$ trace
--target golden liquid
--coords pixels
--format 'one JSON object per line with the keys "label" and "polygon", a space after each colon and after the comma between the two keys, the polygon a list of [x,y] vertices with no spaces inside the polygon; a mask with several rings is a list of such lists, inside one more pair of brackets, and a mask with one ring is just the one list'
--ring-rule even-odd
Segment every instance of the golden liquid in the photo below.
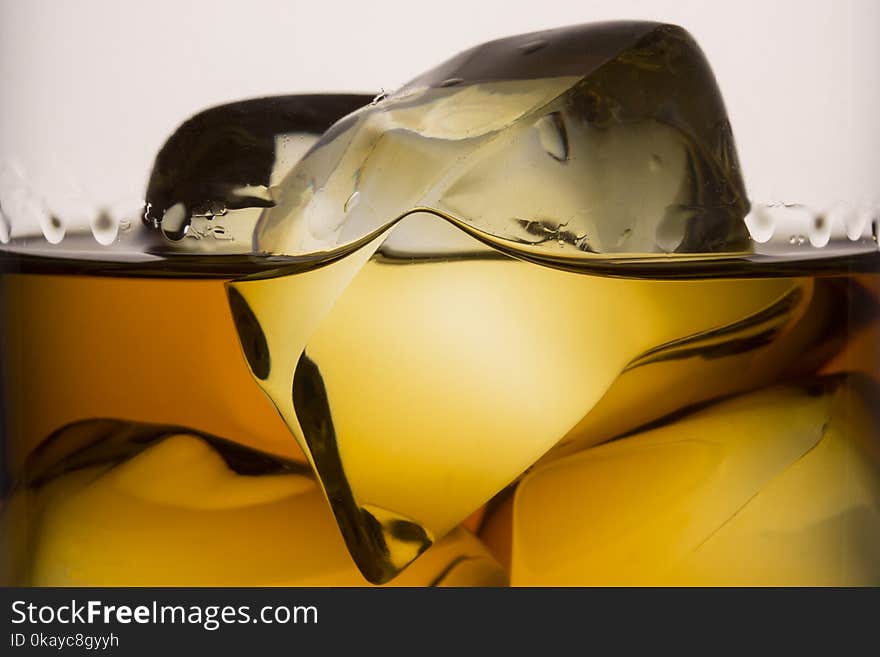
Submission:
{"label": "golden liquid", "polygon": [[[727,118],[713,74],[691,35],[672,25],[617,22],[509,37],[460,54],[385,98],[303,96],[258,99],[209,109],[184,122],[157,153],[142,217],[100,251],[82,230],[48,253],[20,225],[0,263],[3,432],[2,579],[29,584],[717,584],[880,584],[880,467],[876,383],[880,371],[876,221],[866,222],[859,235],[819,214],[797,224],[750,211]],[[747,226],[758,226],[769,242],[752,242]]]}
{"label": "golden liquid", "polygon": [[247,584],[362,585],[367,583],[484,585],[515,584],[864,584],[880,582],[880,480],[876,380],[880,370],[877,275],[836,271],[820,275],[671,279],[596,276],[525,263],[473,241],[441,256],[395,250],[378,240],[345,258],[305,272],[275,272],[235,280],[7,273],[2,276],[6,440],[4,460],[13,485],[3,504],[4,579],[20,584]]}

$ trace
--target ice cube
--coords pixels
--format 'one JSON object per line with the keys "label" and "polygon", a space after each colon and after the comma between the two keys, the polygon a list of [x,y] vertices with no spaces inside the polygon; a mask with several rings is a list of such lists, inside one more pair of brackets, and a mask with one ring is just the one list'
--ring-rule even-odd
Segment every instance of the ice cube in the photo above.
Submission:
{"label": "ice cube", "polygon": [[[742,377],[730,376],[733,359],[711,359],[725,374],[709,397],[753,386],[781,367],[795,348],[757,357],[754,352],[787,336],[779,329],[802,304],[798,284],[780,280],[742,287],[743,295],[722,284],[657,286],[572,274],[521,260],[582,262],[611,255],[650,256],[741,252],[748,249],[747,204],[720,95],[704,57],[684,29],[651,23],[610,23],[511,37],[465,52],[386,98],[379,98],[331,127],[273,191],[274,205],[263,210],[254,238],[258,252],[313,258],[325,266],[287,276],[231,283],[231,297],[256,320],[239,327],[243,344],[252,344],[259,327],[266,353],[250,367],[315,466],[352,555],[367,578],[379,582],[390,579],[582,423],[627,366],[660,345],[671,345],[659,368],[684,379],[707,367],[698,355],[681,367],[685,345],[721,354],[733,338],[751,338],[729,352],[757,364]],[[669,410],[636,385],[644,409],[628,414],[648,422]],[[604,440],[634,427],[617,424],[601,434]],[[642,322],[661,307],[668,322]],[[778,310],[767,326],[766,308]]]}
{"label": "ice cube", "polygon": [[589,258],[599,256],[743,252],[749,249],[748,232],[742,220],[748,208],[725,109],[710,68],[694,40],[680,27],[646,22],[614,22],[552,30],[493,41],[460,54],[387,97],[356,112],[330,129],[280,184],[276,204],[262,215],[254,241],[259,250],[274,254],[301,255],[333,251],[365,239],[415,209],[428,209],[503,247],[538,258]]}
{"label": "ice cube", "polygon": [[[0,536],[0,581],[4,584],[66,586],[83,584],[115,586],[211,585],[363,586],[367,584],[349,557],[319,487],[303,465],[197,433],[178,433],[174,428],[109,420],[92,420],[64,427],[26,464],[24,481],[5,505]],[[396,585],[493,586],[506,584],[506,576],[485,548],[467,531],[459,527],[427,553]],[[9,530],[26,521],[28,509],[37,503],[42,511],[27,530]]]}
{"label": "ice cube", "polygon": [[880,511],[880,457],[874,437],[879,388],[868,376],[840,375],[788,386],[775,386],[722,402],[668,423],[537,468],[519,484],[513,504],[513,557],[511,581],[515,585],[575,585],[846,586],[880,582]]}
{"label": "ice cube", "polygon": [[324,131],[342,117],[370,101],[371,96],[352,94],[318,94],[281,96],[248,100],[215,107],[199,113],[184,122],[165,143],[157,155],[146,192],[146,222],[159,230],[168,238],[160,241],[158,233],[152,250],[198,252],[251,253],[254,226],[262,210],[274,204],[275,187]]}
{"label": "ice cube", "polygon": [[274,403],[316,469],[355,561],[370,581],[386,581],[553,448],[557,456],[611,439],[687,405],[767,384],[793,361],[812,361],[816,341],[834,343],[824,322],[835,314],[820,290],[802,280],[786,278],[669,281],[585,275],[535,264],[497,252],[432,214],[412,214],[357,252],[306,272],[231,282],[229,288],[242,343],[256,381]]}

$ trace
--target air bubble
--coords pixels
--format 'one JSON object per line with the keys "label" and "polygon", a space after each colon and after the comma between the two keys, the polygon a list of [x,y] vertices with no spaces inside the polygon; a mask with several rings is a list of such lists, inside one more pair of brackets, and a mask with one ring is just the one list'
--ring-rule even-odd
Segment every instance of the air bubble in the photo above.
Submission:
{"label": "air bubble", "polygon": [[183,239],[189,229],[191,218],[187,213],[187,209],[183,203],[176,203],[166,210],[163,215],[161,222],[161,229],[164,236],[170,240],[177,241]]}
{"label": "air bubble", "polygon": [[343,210],[346,214],[356,208],[360,201],[360,191],[354,191],[348,198],[345,202],[343,208]]}
{"label": "air bubble", "polygon": [[93,216],[90,222],[91,231],[93,236],[98,243],[104,246],[112,244],[116,238],[118,232],[119,224],[111,215],[107,210],[102,210]]}
{"label": "air bubble", "polygon": [[538,132],[539,140],[543,148],[551,157],[560,162],[564,162],[568,160],[569,154],[569,147],[567,134],[564,122],[561,116],[558,112],[554,112],[541,118],[535,123],[535,127]]}

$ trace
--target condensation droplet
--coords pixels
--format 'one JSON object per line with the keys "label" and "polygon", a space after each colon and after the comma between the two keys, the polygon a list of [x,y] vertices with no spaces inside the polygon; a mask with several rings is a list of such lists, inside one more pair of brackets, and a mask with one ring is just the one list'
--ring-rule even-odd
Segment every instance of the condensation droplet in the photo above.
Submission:
{"label": "condensation droplet", "polygon": [[820,213],[814,216],[808,227],[808,234],[810,243],[813,247],[820,248],[826,246],[830,239],[831,235],[831,216]]}
{"label": "condensation droplet", "polygon": [[13,216],[27,226],[38,225],[46,240],[51,244],[59,244],[65,236],[66,228],[60,217],[50,214],[44,204],[34,197],[24,197],[19,200]]}
{"label": "condensation droplet", "polygon": [[867,208],[860,208],[858,211],[852,212],[845,217],[844,222],[846,233],[849,240],[853,241],[857,241],[863,237],[866,229],[870,224],[872,217],[871,211]]}
{"label": "condensation droplet", "polygon": [[191,220],[187,213],[187,209],[183,203],[176,203],[166,210],[163,215],[161,222],[161,229],[164,236],[173,241],[179,241],[185,236],[189,228]]}
{"label": "condensation droplet", "polygon": [[90,222],[90,226],[93,236],[98,243],[105,246],[112,244],[117,235],[119,224],[110,214],[108,210],[102,210],[93,216]]}
{"label": "condensation droplet", "polygon": [[776,229],[776,223],[773,217],[763,205],[757,204],[753,204],[751,209],[744,220],[751,237],[756,243],[765,243],[772,239]]}
{"label": "condensation droplet", "polygon": [[65,225],[61,218],[48,212],[42,211],[41,226],[44,236],[49,243],[54,244],[60,243],[64,238],[66,231]]}
{"label": "condensation droplet", "polygon": [[547,41],[542,39],[538,39],[526,43],[518,47],[520,51],[523,55],[528,55],[533,53],[544,48],[548,45]]}
{"label": "condensation droplet", "polygon": [[799,246],[804,244],[808,240],[805,236],[801,234],[792,235],[789,239],[789,244]]}
{"label": "condensation droplet", "polygon": [[0,243],[6,244],[10,241],[11,235],[11,226],[4,212],[0,208]]}
{"label": "condensation droplet", "polygon": [[144,201],[138,199],[130,198],[115,202],[107,208],[110,216],[115,222],[117,226],[116,231],[116,238],[119,239],[119,234],[129,233],[144,215]]}
{"label": "condensation droplet", "polygon": [[343,207],[343,211],[347,213],[353,210],[359,204],[360,200],[360,191],[354,191],[348,198],[345,202]]}
{"label": "condensation droplet", "polygon": [[569,146],[567,133],[564,122],[561,116],[558,112],[554,112],[541,118],[535,123],[535,127],[538,133],[540,144],[549,155],[559,162],[564,162],[568,160],[569,154]]}
{"label": "condensation droplet", "polygon": [[442,81],[439,86],[442,87],[450,87],[458,85],[465,81],[462,78],[454,77]]}

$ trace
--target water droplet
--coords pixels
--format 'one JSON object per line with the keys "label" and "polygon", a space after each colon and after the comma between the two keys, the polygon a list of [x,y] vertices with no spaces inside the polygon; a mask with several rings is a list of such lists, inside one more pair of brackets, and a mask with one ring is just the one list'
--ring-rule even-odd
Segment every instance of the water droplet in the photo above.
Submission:
{"label": "water droplet", "polygon": [[108,213],[117,225],[117,240],[120,233],[126,233],[132,230],[135,225],[139,224],[144,215],[144,201],[139,199],[130,198],[115,202],[107,208]]}
{"label": "water droplet", "polygon": [[776,223],[767,207],[757,203],[752,205],[752,208],[744,220],[751,237],[756,243],[766,243],[772,238],[776,229]]}
{"label": "water droplet", "polygon": [[8,243],[11,237],[11,226],[5,214],[0,209],[0,243],[4,244]]}
{"label": "water droplet", "polygon": [[90,222],[91,231],[96,241],[100,244],[106,246],[111,244],[116,238],[118,230],[119,224],[105,208],[93,216]]}
{"label": "water droplet", "polygon": [[824,247],[830,241],[831,231],[831,218],[821,213],[814,216],[808,227],[809,240],[812,246],[818,248]]}
{"label": "water droplet", "polygon": [[804,244],[807,240],[805,236],[801,234],[792,235],[789,239],[789,243],[792,245],[800,246]]}
{"label": "water droplet", "polygon": [[548,45],[548,41],[541,39],[537,39],[528,42],[518,47],[520,51],[523,55],[528,55],[533,53],[544,48]]}
{"label": "water droplet", "polygon": [[439,86],[442,87],[449,87],[456,86],[464,82],[463,78],[453,77],[454,78],[449,78],[441,82]]}
{"label": "water droplet", "polygon": [[165,211],[161,220],[161,229],[164,236],[170,240],[175,241],[181,240],[187,233],[189,229],[191,218],[187,213],[187,209],[183,203],[176,203]]}
{"label": "water droplet", "polygon": [[857,241],[862,238],[872,219],[872,212],[867,208],[863,207],[856,211],[847,214],[844,218],[844,224],[847,236],[852,241]]}
{"label": "water droplet", "polygon": [[50,214],[44,210],[38,210],[41,215],[41,226],[44,236],[49,243],[54,244],[60,243],[63,239],[66,232],[66,228],[61,218],[55,215]]}
{"label": "water droplet", "polygon": [[554,112],[539,119],[535,124],[541,145],[548,154],[556,160],[560,162],[564,162],[568,160],[569,154],[569,149],[568,138],[565,124],[559,112]]}
{"label": "water droplet", "polygon": [[354,191],[348,198],[345,202],[343,209],[345,213],[352,211],[359,204],[360,200],[360,195],[359,191]]}

